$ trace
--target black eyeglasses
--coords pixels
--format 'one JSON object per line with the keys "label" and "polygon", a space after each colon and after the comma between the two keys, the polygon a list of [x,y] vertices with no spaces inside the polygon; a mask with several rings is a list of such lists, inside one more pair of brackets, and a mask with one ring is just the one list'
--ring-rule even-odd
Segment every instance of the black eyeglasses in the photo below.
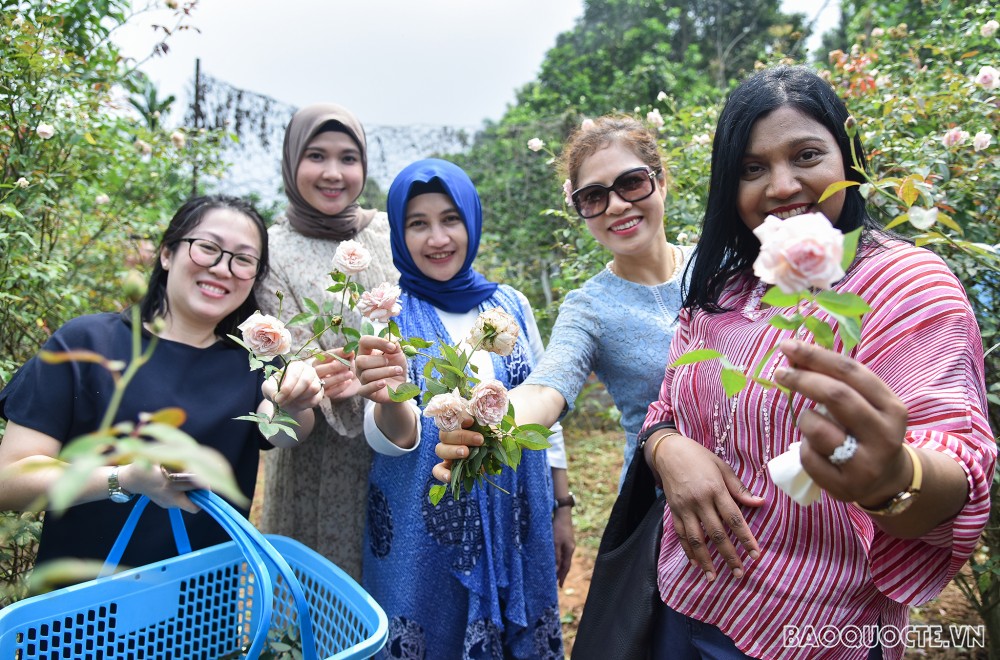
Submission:
{"label": "black eyeglasses", "polygon": [[237,253],[222,249],[219,245],[207,239],[185,238],[178,240],[189,244],[189,256],[196,265],[207,268],[217,265],[222,259],[224,255],[229,255],[228,267],[232,275],[238,279],[245,280],[252,280],[258,275],[260,268],[260,258],[249,254]]}
{"label": "black eyeglasses", "polygon": [[592,184],[581,188],[572,193],[571,198],[578,213],[582,218],[587,219],[595,217],[605,212],[609,205],[609,194],[612,190],[623,200],[627,202],[637,202],[649,197],[655,190],[654,180],[661,172],[661,168],[653,169],[644,166],[626,171],[617,177],[611,185]]}

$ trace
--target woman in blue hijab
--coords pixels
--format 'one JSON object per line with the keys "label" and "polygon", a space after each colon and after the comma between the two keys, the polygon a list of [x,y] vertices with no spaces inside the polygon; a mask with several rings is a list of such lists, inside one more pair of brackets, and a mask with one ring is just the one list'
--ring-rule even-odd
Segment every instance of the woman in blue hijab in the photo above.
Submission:
{"label": "woman in blue hijab", "polygon": [[[556,450],[525,452],[517,471],[506,469],[494,479],[499,488],[479,486],[455,501],[448,495],[435,507],[427,499],[439,430],[431,418],[421,418],[415,403],[390,403],[385,389],[408,380],[424,389],[424,367],[428,358],[419,355],[407,364],[396,345],[374,337],[365,337],[359,350],[357,367],[363,393],[370,398],[365,421],[366,437],[377,453],[370,473],[363,584],[390,616],[388,658],[446,659],[563,658],[557,594],[557,572],[553,542],[553,469],[562,471],[556,482],[565,485],[565,460],[560,432],[554,435]],[[454,345],[467,336],[480,312],[500,306],[518,321],[520,332],[515,349],[506,358],[479,350],[472,356],[480,381],[495,377],[510,389],[524,380],[541,355],[542,345],[528,300],[512,287],[491,282],[472,268],[482,232],[482,207],[474,184],[461,168],[444,160],[428,159],[409,164],[394,180],[387,195],[393,260],[400,273],[402,314],[396,319],[403,338],[417,336]]]}

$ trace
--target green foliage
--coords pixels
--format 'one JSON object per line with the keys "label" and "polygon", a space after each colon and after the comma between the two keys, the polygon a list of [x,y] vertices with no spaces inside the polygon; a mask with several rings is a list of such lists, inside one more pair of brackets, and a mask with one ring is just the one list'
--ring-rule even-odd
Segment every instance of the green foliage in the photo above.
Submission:
{"label": "green foliage", "polygon": [[0,149],[0,328],[0,385],[8,380],[14,368],[32,355],[51,330],[81,313],[118,308],[121,295],[118,283],[129,266],[137,263],[141,239],[154,237],[191,190],[190,171],[195,162],[201,170],[218,170],[218,133],[154,130],[123,109],[121,82],[133,76],[107,37],[111,29],[125,18],[125,2],[110,0],[97,4],[87,2],[41,3],[4,2],[0,25]]}

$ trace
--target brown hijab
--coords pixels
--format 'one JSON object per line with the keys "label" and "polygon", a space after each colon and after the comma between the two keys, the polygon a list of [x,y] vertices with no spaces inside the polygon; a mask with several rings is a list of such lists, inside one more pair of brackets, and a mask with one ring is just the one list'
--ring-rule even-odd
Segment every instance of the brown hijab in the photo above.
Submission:
{"label": "brown hijab", "polygon": [[295,113],[286,128],[283,148],[282,173],[286,195],[289,201],[286,216],[294,229],[305,236],[340,241],[352,239],[366,227],[376,215],[376,211],[362,209],[354,200],[338,215],[324,215],[307,203],[298,191],[296,178],[297,170],[305,148],[326,123],[335,122],[356,142],[360,150],[364,175],[363,186],[367,179],[367,151],[365,133],[362,125],[350,111],[336,104],[317,104],[302,108]]}

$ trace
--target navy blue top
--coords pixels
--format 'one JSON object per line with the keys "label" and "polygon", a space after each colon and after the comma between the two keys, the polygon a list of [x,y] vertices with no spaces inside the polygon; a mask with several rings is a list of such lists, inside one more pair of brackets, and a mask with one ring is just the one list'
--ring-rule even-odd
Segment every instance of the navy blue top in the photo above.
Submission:
{"label": "navy blue top", "polygon": [[[150,361],[139,369],[126,391],[114,422],[137,420],[139,413],[170,407],[181,407],[188,415],[182,429],[198,441],[221,452],[232,466],[240,487],[249,499],[253,495],[260,449],[271,447],[252,422],[232,419],[255,410],[261,401],[262,371],[250,371],[246,350],[219,342],[205,349],[160,339]],[[23,366],[0,393],[0,416],[64,442],[97,429],[113,392],[113,378],[101,365],[79,362],[48,364],[34,357]],[[60,518],[48,513],[43,528],[38,561],[69,556],[104,560],[133,505],[104,500],[70,507]],[[131,322],[127,312],[96,314],[72,319],[49,338],[43,348],[50,351],[89,350],[127,363],[131,356]],[[166,511],[154,505],[147,507],[122,560],[122,565],[137,566],[177,555]],[[193,548],[197,549],[229,540],[228,536],[207,514],[184,515]],[[143,331],[144,349],[151,336]]]}

